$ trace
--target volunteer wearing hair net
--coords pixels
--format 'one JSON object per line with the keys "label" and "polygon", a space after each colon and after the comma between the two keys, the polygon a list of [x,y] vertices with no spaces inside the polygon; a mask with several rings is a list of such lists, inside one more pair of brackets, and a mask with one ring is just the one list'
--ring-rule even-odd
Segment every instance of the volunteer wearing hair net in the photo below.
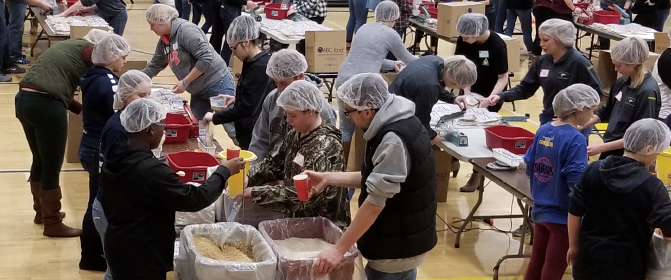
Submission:
{"label": "volunteer wearing hair net", "polygon": [[126,25],[128,19],[128,15],[126,9],[126,3],[122,0],[79,0],[64,11],[56,16],[66,17],[81,10],[85,12],[88,11],[94,12],[106,21],[113,30],[115,34],[123,35]]}
{"label": "volunteer wearing hair net", "polygon": [[[306,80],[314,84],[320,89],[323,84],[323,80],[311,74],[306,74],[308,65],[304,56],[297,51],[292,49],[282,49],[271,56],[267,65],[266,73],[274,82],[277,87],[269,93],[263,102],[261,112],[254,127],[252,138],[249,150],[254,153],[257,157],[256,163],[260,162],[272,149],[281,144],[283,139],[292,128],[287,122],[285,110],[281,107],[276,105],[277,100],[282,94],[286,87],[296,81]],[[324,105],[319,113],[323,122],[335,126],[337,118],[335,112],[324,98]]]}
{"label": "volunteer wearing hair net", "polygon": [[[666,48],[656,61],[654,66],[651,72],[651,74],[656,81],[658,86],[660,90],[661,102],[661,106],[658,118],[664,121],[671,113],[671,67],[667,67],[667,65],[671,65],[671,48]],[[668,37],[671,39],[671,32]]]}
{"label": "volunteer wearing hair net", "polygon": [[44,223],[43,235],[51,237],[73,237],[81,235],[81,230],[68,227],[62,223],[64,213],[60,213],[62,196],[59,177],[65,153],[68,125],[66,109],[76,114],[80,114],[82,109],[81,104],[74,99],[74,93],[80,82],[80,79],[93,64],[91,56],[95,46],[85,39],[69,39],[52,46],[41,55],[27,73],[19,84],[19,90],[15,98],[15,112],[22,126],[33,157],[29,179],[31,192],[33,197],[33,208],[36,212],[34,223],[39,224]]}
{"label": "volunteer wearing hair net", "polygon": [[166,274],[172,266],[173,261],[175,232],[174,227],[176,211],[196,212],[212,204],[222,193],[227,179],[245,166],[241,158],[224,161],[208,179],[199,187],[181,182],[179,177],[168,165],[154,157],[151,151],[159,146],[164,134],[166,110],[161,104],[149,99],[137,99],[130,103],[120,114],[121,123],[128,134],[128,141],[113,143],[105,152],[101,173],[102,194],[101,201],[108,223],[104,239],[105,253],[112,276],[117,280],[128,279],[166,279]]}
{"label": "volunteer wearing hair net", "polygon": [[[142,98],[148,98],[151,92],[152,84],[152,80],[145,74],[137,70],[130,70],[120,76],[117,90],[113,97],[113,109],[116,111],[105,124],[100,135],[100,154],[98,157],[100,167],[104,161],[103,156],[108,147],[115,143],[125,143],[128,139],[126,131],[121,122],[120,115],[124,108],[128,106],[132,101]],[[104,213],[100,202],[102,199],[102,185],[100,185],[92,205],[92,213],[93,221],[97,232],[104,245],[104,238],[107,227],[107,219]],[[112,280],[111,273],[108,267],[105,275],[104,280]]]}
{"label": "volunteer wearing hair net", "polygon": [[98,191],[99,181],[99,159],[100,135],[104,126],[114,113],[113,105],[114,95],[118,87],[119,82],[118,78],[114,73],[122,69],[126,61],[126,57],[130,51],[130,46],[124,38],[115,34],[103,37],[94,48],[92,55],[92,61],[95,67],[88,70],[87,74],[81,80],[82,101],[83,133],[78,153],[78,157],[83,168],[89,173],[89,197],[86,210],[82,224],[81,249],[81,259],[79,265],[80,269],[102,271],[106,271],[106,264],[103,256],[102,243],[99,235],[95,228],[92,216],[92,205]]}
{"label": "volunteer wearing hair net", "polygon": [[[335,82],[336,89],[346,82],[348,79],[357,74],[364,73],[378,73],[382,70],[390,71],[394,70],[399,71],[403,63],[407,64],[417,59],[417,58],[408,52],[402,40],[392,28],[400,16],[400,11],[398,5],[390,1],[382,1],[375,9],[375,16],[376,22],[368,23],[364,25],[357,31],[357,35],[352,42],[349,54],[338,70],[338,76]],[[339,127],[343,134],[343,144],[346,160],[348,159],[351,142],[354,130],[354,126],[350,120],[341,114],[344,111],[342,102],[338,99],[340,119],[340,125]],[[399,61],[394,62],[385,58],[390,51]]]}
{"label": "volunteer wearing hair net", "polygon": [[630,125],[638,120],[645,118],[658,118],[661,105],[660,91],[656,81],[642,64],[647,60],[649,53],[648,45],[645,41],[637,37],[628,37],[615,44],[611,50],[611,57],[616,70],[623,76],[618,78],[612,87],[607,101],[596,113],[592,119],[585,125],[589,127],[600,122],[609,122],[603,137],[604,144],[595,144],[588,147],[589,156],[600,154],[600,159],[604,159],[610,155],[617,155],[621,156],[624,152],[623,139],[625,132]]}
{"label": "volunteer wearing hair net", "polygon": [[455,55],[444,60],[437,56],[424,56],[406,66],[404,70],[399,73],[389,87],[389,92],[397,95],[402,96],[415,103],[415,114],[426,129],[432,144],[436,144],[440,142],[440,136],[430,126],[430,114],[434,105],[439,100],[449,103],[462,104],[466,98],[462,96],[457,97],[445,90],[445,87],[460,89],[464,89],[474,84],[477,78],[476,66],[464,56],[460,55]]}
{"label": "volunteer wearing hair net", "polygon": [[[160,4],[153,4],[147,9],[145,16],[151,27],[152,31],[161,37],[158,41],[155,54],[149,64],[142,71],[150,77],[154,77],[161,71],[169,66],[179,80],[173,87],[173,92],[180,93],[187,91],[191,94],[190,106],[193,113],[198,120],[202,120],[204,115],[211,110],[209,98],[221,94],[232,96],[235,95],[233,78],[226,64],[208,42],[207,37],[197,25],[179,18],[176,10],[168,5]],[[226,130],[230,138],[235,140],[235,132],[232,125],[225,126]]]}
{"label": "volunteer wearing hair net", "polygon": [[[309,81],[302,80],[291,83],[277,99],[276,105],[284,109],[287,116],[287,122],[292,126],[292,130],[287,133],[280,145],[275,146],[259,163],[251,167],[248,174],[249,181],[243,193],[238,196],[237,200],[248,199],[256,205],[283,214],[287,217],[307,217],[322,216],[327,218],[340,228],[345,229],[350,223],[349,200],[345,189],[333,186],[329,186],[322,192],[312,197],[307,201],[300,201],[294,185],[293,177],[307,170],[322,172],[339,172],[345,169],[341,140],[341,133],[336,127],[330,124],[324,124],[320,116],[320,112],[329,106],[324,97],[322,91]],[[274,184],[279,181],[284,184]]]}
{"label": "volunteer wearing hair net", "polygon": [[577,280],[594,279],[624,280],[639,279],[646,279],[646,271],[648,266],[650,242],[654,228],[659,228],[668,241],[671,236],[671,201],[664,184],[647,169],[653,165],[658,155],[667,149],[671,140],[669,128],[663,122],[649,118],[635,121],[624,133],[624,156],[614,155],[590,164],[571,194],[568,221],[568,229],[570,248],[566,258],[573,268],[573,278]]}
{"label": "volunteer wearing hair net", "polygon": [[92,29],[82,38],[94,44],[96,44],[105,37],[106,37],[111,34],[107,31],[100,29]]}
{"label": "volunteer wearing hair net", "polygon": [[[438,243],[435,229],[436,191],[435,162],[431,146],[427,144],[430,140],[425,128],[415,116],[413,103],[405,98],[391,94],[387,90],[387,85],[380,74],[357,74],[338,89],[338,95],[345,104],[345,114],[358,127],[365,131],[366,151],[362,172],[308,172],[312,196],[317,195],[328,185],[362,189],[358,203],[359,209],[350,225],[332,249],[321,252],[314,263],[315,272],[320,274],[329,272],[340,263],[344,255],[355,243],[362,254],[368,260],[365,272],[369,279],[416,279],[417,267],[425,260],[427,253]],[[410,231],[400,229],[401,224],[414,230]]]}
{"label": "volunteer wearing hair net", "polygon": [[234,123],[238,145],[244,150],[248,150],[252,139],[253,130],[262,109],[262,104],[268,93],[276,87],[266,72],[267,65],[271,56],[267,50],[261,50],[262,40],[258,38],[260,34],[258,23],[250,16],[244,15],[234,19],[227,33],[226,41],[236,57],[243,61],[242,71],[237,81],[236,96],[221,96],[227,99],[226,105],[235,104],[232,108],[214,113],[210,112],[206,113],[203,119],[214,124],[227,124]]}
{"label": "volunteer wearing hair net", "polygon": [[[572,22],[559,19],[547,19],[540,27],[538,31],[545,55],[539,57],[529,70],[521,82],[513,88],[500,94],[489,97],[487,102],[481,102],[481,107],[497,105],[501,102],[509,102],[531,98],[541,86],[543,93],[543,109],[539,117],[541,125],[551,121],[555,115],[552,106],[552,102],[559,91],[573,84],[581,83],[593,87],[602,97],[603,93],[601,83],[590,60],[584,57],[582,53],[573,48],[575,41],[575,28]],[[582,130],[583,135],[587,138],[593,129],[591,125]]]}
{"label": "volunteer wearing hair net", "polygon": [[523,159],[528,167],[526,171],[530,179],[530,185],[533,198],[533,206],[531,210],[531,217],[535,224],[533,247],[528,267],[524,279],[562,279],[568,263],[564,261],[568,249],[567,220],[569,201],[569,195],[585,169],[587,165],[587,146],[585,138],[577,128],[589,121],[600,101],[598,93],[592,88],[583,84],[574,84],[560,91],[553,100],[553,107],[558,119],[543,125],[537,131],[532,144]]}

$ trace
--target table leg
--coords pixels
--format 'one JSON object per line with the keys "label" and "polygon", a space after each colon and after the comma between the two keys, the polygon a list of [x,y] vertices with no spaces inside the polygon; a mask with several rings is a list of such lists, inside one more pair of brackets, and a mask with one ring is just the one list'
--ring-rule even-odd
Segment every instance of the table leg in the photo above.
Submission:
{"label": "table leg", "polygon": [[483,184],[480,184],[477,189],[478,195],[478,199],[476,203],[472,209],[471,210],[469,214],[464,220],[462,224],[457,232],[455,242],[455,248],[459,248],[460,246],[460,238],[462,233],[465,229],[465,228],[474,218],[475,213],[478,209],[482,202],[484,190]]}
{"label": "table leg", "polygon": [[31,47],[31,57],[34,57],[34,49],[39,41],[40,41],[41,37],[44,33],[45,32],[44,29],[41,29],[40,33],[37,36]]}
{"label": "table leg", "polygon": [[[518,254],[512,255],[506,255],[500,258],[493,269],[494,274],[493,277],[494,280],[498,280],[498,275],[501,263],[507,259],[524,258],[529,258],[532,256],[528,254],[524,254],[524,246],[525,248],[524,240],[526,236],[526,229],[529,222],[529,206],[524,204],[523,215],[524,216],[523,223],[521,239],[518,251]],[[522,202],[518,199],[518,203],[521,207]]]}
{"label": "table leg", "polygon": [[590,37],[590,45],[589,58],[587,59],[591,60],[592,59],[592,55],[594,47],[594,38],[595,36],[593,32]]}

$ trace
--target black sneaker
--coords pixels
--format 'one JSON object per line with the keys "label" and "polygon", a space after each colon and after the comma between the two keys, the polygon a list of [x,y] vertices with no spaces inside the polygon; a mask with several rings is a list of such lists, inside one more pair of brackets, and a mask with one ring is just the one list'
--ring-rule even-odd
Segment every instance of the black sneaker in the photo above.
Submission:
{"label": "black sneaker", "polygon": [[15,65],[10,67],[9,67],[2,70],[2,73],[5,74],[21,74],[26,73],[26,69]]}

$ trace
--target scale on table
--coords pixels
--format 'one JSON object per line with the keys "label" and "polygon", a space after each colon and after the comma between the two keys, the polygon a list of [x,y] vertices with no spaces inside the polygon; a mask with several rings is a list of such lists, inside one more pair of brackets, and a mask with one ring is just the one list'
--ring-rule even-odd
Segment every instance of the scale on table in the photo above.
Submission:
{"label": "scale on table", "polygon": [[412,0],[413,9],[411,15],[415,18],[420,22],[422,22],[422,23],[426,21],[426,19],[430,19],[431,17],[427,9],[426,10],[426,6],[423,2],[423,0]]}
{"label": "scale on table", "polygon": [[488,163],[486,166],[488,169],[496,171],[508,171],[517,169],[523,160],[523,158],[518,155],[512,153],[505,149],[499,148],[492,149],[494,157],[496,161]]}

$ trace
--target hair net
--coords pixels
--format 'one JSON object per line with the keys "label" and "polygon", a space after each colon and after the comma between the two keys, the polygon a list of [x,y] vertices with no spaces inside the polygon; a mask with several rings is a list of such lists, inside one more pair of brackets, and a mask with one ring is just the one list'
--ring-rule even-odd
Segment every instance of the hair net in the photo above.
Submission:
{"label": "hair net", "polygon": [[229,28],[226,34],[226,40],[229,45],[232,46],[240,42],[256,40],[259,36],[259,27],[256,21],[251,16],[245,15],[241,15],[234,19]]}
{"label": "hair net", "polygon": [[337,89],[337,95],[344,103],[357,110],[372,109],[378,109],[388,100],[390,95],[388,91],[387,83],[380,74],[372,73],[364,73],[362,74],[358,74],[352,77]]}
{"label": "hair net", "polygon": [[647,44],[643,39],[636,37],[628,37],[616,43],[611,50],[611,56],[612,60],[621,63],[637,65],[641,65],[648,59],[649,55],[649,48]]}
{"label": "hair net", "polygon": [[304,80],[300,80],[292,83],[282,92],[277,100],[277,105],[288,111],[302,111],[311,110],[317,112],[321,112],[323,108],[323,104],[326,103],[323,92],[315,85],[311,82]]}
{"label": "hair net", "polygon": [[469,36],[479,36],[485,33],[488,29],[489,24],[486,16],[482,14],[474,13],[468,13],[459,17],[456,27],[458,32],[462,35]]}
{"label": "hair net", "polygon": [[563,118],[577,111],[582,111],[586,108],[590,108],[599,104],[600,102],[600,98],[597,92],[591,87],[584,84],[574,84],[560,91],[555,97],[552,104],[556,117]]}
{"label": "hair net", "polygon": [[539,32],[551,37],[560,42],[566,47],[572,47],[575,43],[575,38],[576,30],[572,22],[555,18],[544,21],[539,28],[538,32]]}
{"label": "hair net", "polygon": [[[626,131],[624,135],[624,149],[637,154],[651,154],[660,153],[668,149],[671,141],[671,132],[666,124],[658,120],[650,118],[646,118],[634,122]],[[651,146],[650,150],[646,151],[646,147]]]}
{"label": "hair net", "polygon": [[126,109],[120,114],[121,123],[127,132],[132,133],[136,133],[144,130],[148,128],[153,124],[158,123],[166,118],[167,111],[164,106],[150,99],[136,99],[130,103]]}
{"label": "hair net", "polygon": [[400,10],[397,4],[390,0],[386,0],[388,1],[383,1],[378,4],[374,12],[374,16],[376,21],[380,21],[389,22],[398,20],[400,17]]}
{"label": "hair net", "polygon": [[453,82],[459,85],[464,86],[469,86],[475,84],[477,77],[477,69],[475,64],[462,55],[454,55],[445,59],[444,64],[445,75]]}
{"label": "hair net", "polygon": [[170,6],[163,4],[153,4],[146,10],[145,14],[146,20],[151,23],[161,24],[165,24],[170,23],[173,19],[178,18],[178,11],[174,8]]}
{"label": "hair net", "polygon": [[82,38],[94,44],[97,44],[103,38],[111,34],[109,31],[106,31],[101,29],[93,28]]}
{"label": "hair net", "polygon": [[93,65],[102,66],[108,65],[128,54],[130,51],[130,47],[127,41],[122,37],[118,35],[114,34],[110,34],[100,40],[98,44],[95,44],[91,57]]}
{"label": "hair net", "polygon": [[152,82],[151,78],[142,72],[138,70],[130,70],[120,76],[119,81],[118,87],[114,96],[114,100],[113,107],[114,110],[119,110],[123,109],[127,98],[139,92],[151,93]]}
{"label": "hair net", "polygon": [[266,74],[273,79],[282,80],[292,78],[304,73],[307,71],[308,65],[305,56],[293,49],[282,49],[282,50],[275,52],[270,58],[267,64]]}

